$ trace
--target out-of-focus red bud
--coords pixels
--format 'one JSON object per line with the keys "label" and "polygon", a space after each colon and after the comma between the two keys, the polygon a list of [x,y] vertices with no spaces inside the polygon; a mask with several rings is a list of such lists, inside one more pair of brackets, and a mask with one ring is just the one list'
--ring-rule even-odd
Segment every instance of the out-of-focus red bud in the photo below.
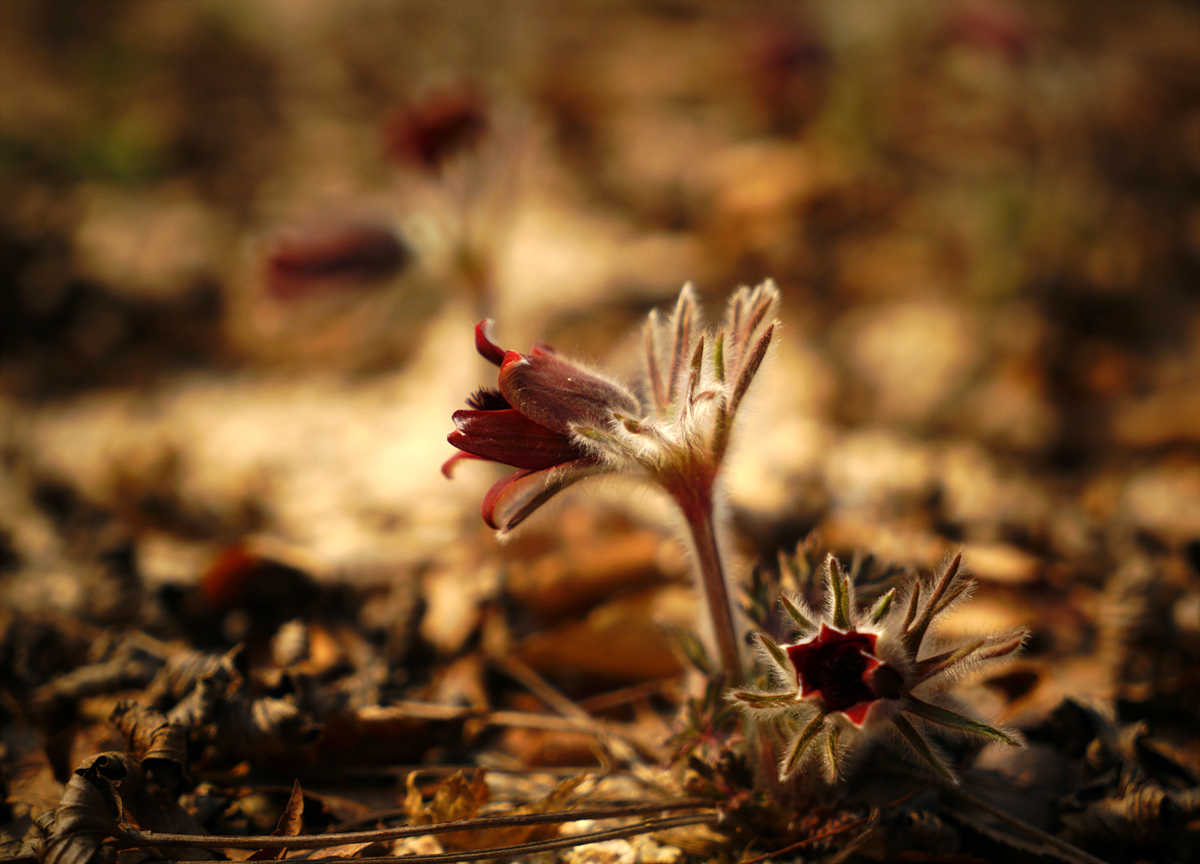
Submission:
{"label": "out-of-focus red bud", "polygon": [[236,543],[224,549],[210,565],[200,581],[201,592],[214,609],[223,611],[235,608],[242,608],[280,619],[294,617],[296,611],[317,596],[319,589],[315,582],[303,571],[253,552],[243,543]]}
{"label": "out-of-focus red bud", "polygon": [[265,266],[265,282],[268,293],[277,300],[287,301],[311,294],[369,287],[395,275],[407,264],[410,252],[394,231],[384,227],[352,224],[293,231],[282,234],[275,240],[268,253]]}
{"label": "out-of-focus red bud", "polygon": [[398,163],[433,174],[439,173],[446,161],[458,153],[475,147],[488,129],[489,124],[483,100],[470,89],[436,93],[396,115],[388,122],[385,133],[386,154]]}
{"label": "out-of-focus red bud", "polygon": [[999,53],[1011,63],[1022,63],[1029,55],[1033,29],[1030,21],[1024,10],[1017,5],[999,0],[972,0],[961,4],[948,23],[951,37],[973,45]]}

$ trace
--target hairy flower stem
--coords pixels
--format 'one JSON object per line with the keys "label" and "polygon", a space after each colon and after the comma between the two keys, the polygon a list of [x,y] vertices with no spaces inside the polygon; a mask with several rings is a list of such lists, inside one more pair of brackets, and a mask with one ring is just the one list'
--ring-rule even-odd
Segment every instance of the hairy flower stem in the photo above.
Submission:
{"label": "hairy flower stem", "polygon": [[714,510],[711,488],[702,491],[687,487],[687,494],[676,496],[690,533],[700,579],[706,598],[721,668],[731,685],[736,686],[743,684],[743,669],[730,598],[719,551],[713,515]]}

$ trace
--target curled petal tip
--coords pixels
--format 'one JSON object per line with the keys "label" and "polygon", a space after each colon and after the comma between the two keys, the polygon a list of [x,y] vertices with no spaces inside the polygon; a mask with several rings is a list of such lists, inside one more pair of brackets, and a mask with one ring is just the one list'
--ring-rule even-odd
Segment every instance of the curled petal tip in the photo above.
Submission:
{"label": "curled petal tip", "polygon": [[[446,478],[452,478],[453,474],[458,462],[467,459],[478,459],[479,457],[466,453],[459,453],[447,460],[441,467],[441,471]],[[450,437],[453,438],[453,432]]]}
{"label": "curled petal tip", "polygon": [[493,323],[493,319],[484,319],[475,326],[475,342],[478,353],[487,360],[497,366],[501,365],[505,357],[506,352],[491,340],[491,331]]}
{"label": "curled petal tip", "polygon": [[501,359],[500,365],[502,370],[528,362],[524,356],[518,352],[510,350],[504,353]]}

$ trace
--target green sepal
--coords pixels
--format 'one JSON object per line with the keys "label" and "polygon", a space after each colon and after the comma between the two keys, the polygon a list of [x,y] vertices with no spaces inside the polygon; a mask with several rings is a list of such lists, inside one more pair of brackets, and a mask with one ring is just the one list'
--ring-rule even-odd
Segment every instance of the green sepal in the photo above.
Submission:
{"label": "green sepal", "polygon": [[903,645],[911,657],[917,656],[926,633],[935,615],[944,609],[946,605],[962,593],[966,589],[965,581],[960,576],[962,553],[958,552],[952,560],[937,583],[921,615],[903,635]]}
{"label": "green sepal", "polygon": [[896,588],[892,588],[880,597],[872,609],[870,616],[870,622],[878,625],[891,609],[897,590]]}
{"label": "green sepal", "polygon": [[781,768],[780,774],[781,778],[785,778],[793,773],[800,763],[805,752],[824,727],[826,720],[825,714],[818,714],[804,729],[795,740]]}
{"label": "green sepal", "polygon": [[918,683],[927,680],[932,677],[967,659],[989,641],[985,639],[979,639],[955,649],[921,660],[916,667],[915,677]]}
{"label": "green sepal", "polygon": [[781,603],[790,618],[803,635],[817,629],[815,624],[806,617],[795,604],[786,594],[780,594]]}
{"label": "green sepal", "polygon": [[930,704],[910,695],[905,700],[904,709],[931,723],[966,734],[1008,744],[1012,746],[1021,746],[1021,742],[1002,730],[989,724],[969,718],[955,712]]}
{"label": "green sepal", "polygon": [[896,714],[892,719],[892,723],[911,746],[918,756],[932,768],[935,773],[949,784],[957,786],[959,781],[950,769],[934,751],[926,738],[901,714]]}
{"label": "green sepal", "polygon": [[831,785],[835,783],[840,773],[840,738],[843,730],[840,725],[835,725],[830,730],[826,738],[825,746],[826,758],[827,780]]}
{"label": "green sepal", "polygon": [[788,692],[771,692],[748,689],[730,690],[729,697],[737,700],[752,708],[764,708],[781,707],[795,702],[797,695],[796,691]]}
{"label": "green sepal", "polygon": [[789,668],[790,664],[789,658],[782,648],[770,637],[765,634],[760,632],[758,636],[760,643],[780,667],[785,671]]}
{"label": "green sepal", "polygon": [[832,622],[834,627],[843,632],[848,632],[852,626],[850,614],[850,587],[846,576],[835,556],[830,555],[827,559],[828,579],[828,585],[832,598]]}

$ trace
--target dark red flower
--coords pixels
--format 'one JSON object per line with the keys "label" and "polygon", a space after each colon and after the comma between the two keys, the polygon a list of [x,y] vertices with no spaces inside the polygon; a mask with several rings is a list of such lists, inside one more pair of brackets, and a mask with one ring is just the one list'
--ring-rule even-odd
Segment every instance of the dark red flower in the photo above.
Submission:
{"label": "dark red flower", "polygon": [[349,223],[317,226],[289,231],[277,237],[268,252],[265,267],[266,290],[278,300],[287,301],[311,294],[372,286],[380,283],[401,271],[409,261],[410,254],[403,242],[391,229],[374,225]]}
{"label": "dark red flower", "polygon": [[474,148],[488,130],[488,119],[483,101],[473,90],[461,89],[435,93],[392,119],[385,133],[387,153],[396,161],[436,175],[448,160],[457,154]]}
{"label": "dark red flower", "polygon": [[623,388],[559,356],[551,347],[537,342],[528,355],[501,349],[487,335],[488,321],[478,323],[475,332],[476,349],[483,357],[499,367],[498,389],[481,389],[468,399],[469,409],[457,411],[451,416],[456,428],[448,437],[448,442],[463,451],[443,464],[443,471],[448,477],[457,462],[466,458],[482,459],[521,469],[497,482],[483,499],[482,514],[490,528],[509,531],[561,489],[585,477],[605,470],[601,459],[578,438],[574,430],[580,427],[606,429],[617,413],[632,416],[638,412],[637,400]]}
{"label": "dark red flower", "polygon": [[883,664],[874,654],[877,635],[852,630],[844,633],[822,622],[819,634],[806,642],[784,647],[797,673],[801,697],[810,697],[819,693],[828,710],[842,712],[856,725],[862,726],[870,705],[879,698],[871,685],[874,671]]}

